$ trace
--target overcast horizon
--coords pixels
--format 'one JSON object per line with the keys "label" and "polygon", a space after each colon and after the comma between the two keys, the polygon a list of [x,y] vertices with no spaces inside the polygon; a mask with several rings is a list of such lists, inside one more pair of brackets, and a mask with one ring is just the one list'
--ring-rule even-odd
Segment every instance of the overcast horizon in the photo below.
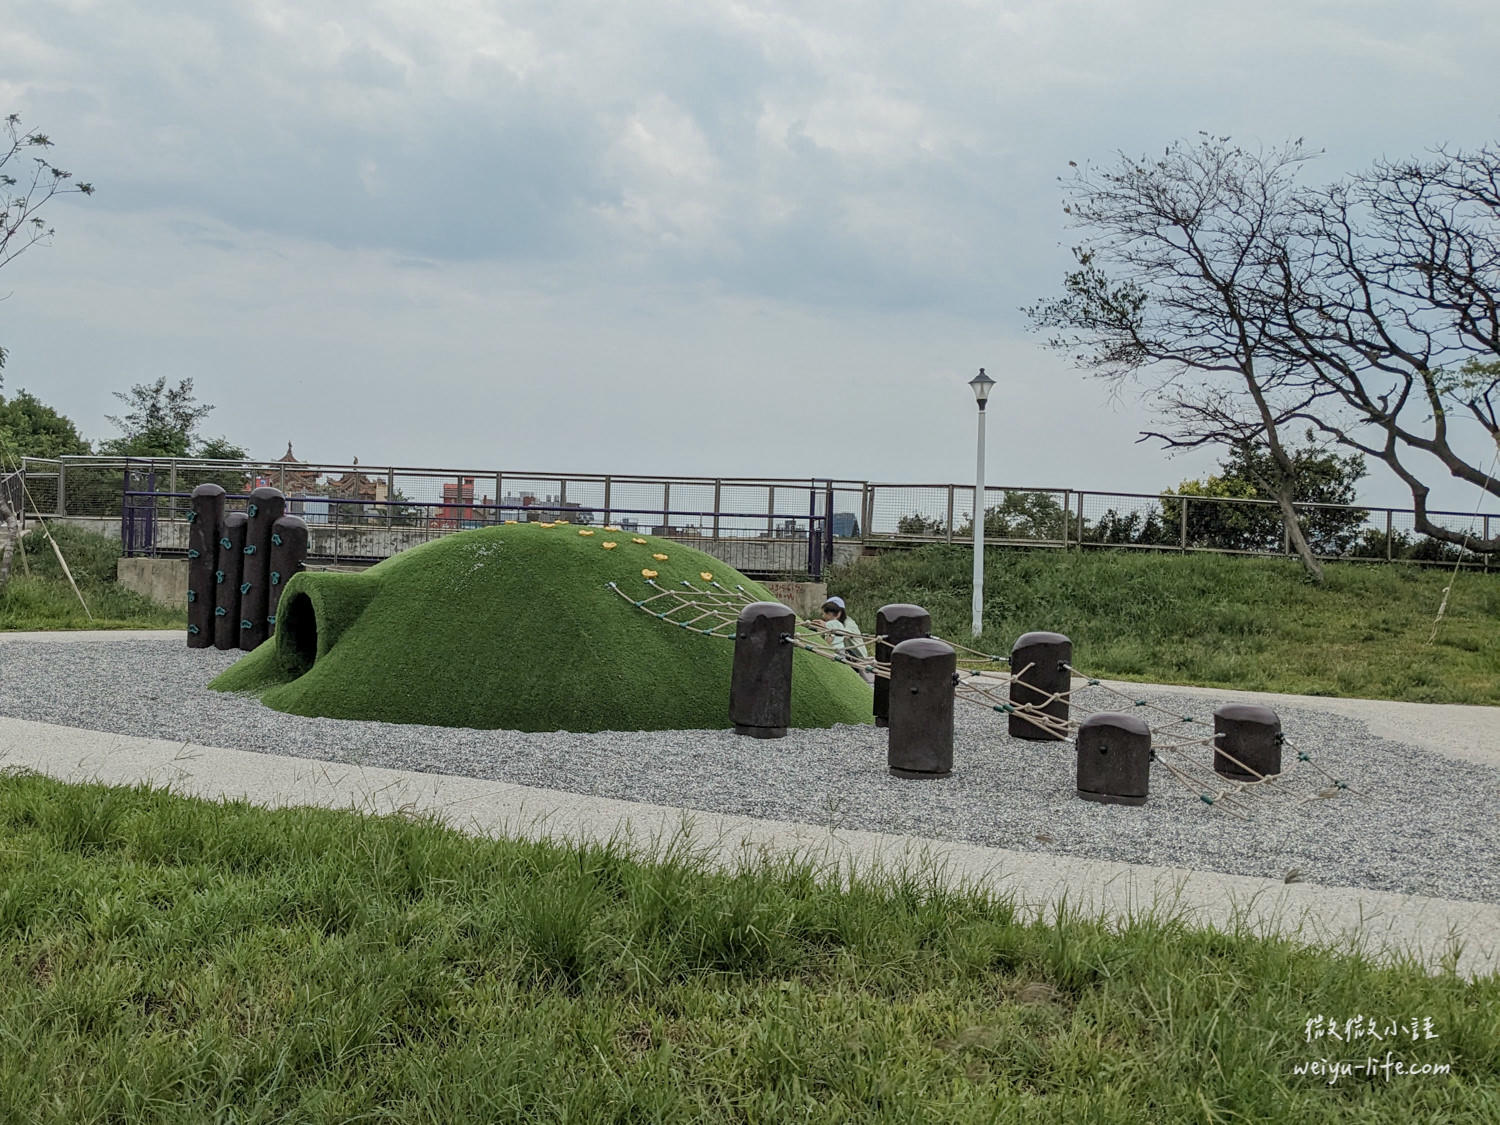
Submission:
{"label": "overcast horizon", "polygon": [[[105,5],[88,0],[18,0],[0,30],[0,109],[54,139],[51,159],[97,189],[48,204],[54,243],[32,249],[0,271],[0,340],[10,352],[1,393],[29,390],[70,417],[91,440],[112,436],[113,392],[158,377],[193,378],[200,398],[217,406],[202,428],[273,460],[292,442],[301,460],[524,471],[961,482],[973,479],[975,411],[967,383],[982,365],[997,380],[988,425],[989,484],[1153,492],[1214,470],[1218,450],[1172,457],[1138,440],[1149,406],[1073,369],[1029,332],[1019,307],[1056,292],[1070,259],[1058,180],[1070,163],[1149,153],[1205,130],[1255,147],[1299,137],[1325,153],[1306,170],[1311,183],[1444,144],[1472,148],[1500,138],[1493,60],[1500,52],[1500,9],[1486,2],[1191,4],[1153,2],[876,4],[370,2]],[[1364,502],[1410,506],[1410,493],[1375,464],[1359,490]],[[1428,473],[1438,507],[1470,512],[1480,496],[1437,470]]]}

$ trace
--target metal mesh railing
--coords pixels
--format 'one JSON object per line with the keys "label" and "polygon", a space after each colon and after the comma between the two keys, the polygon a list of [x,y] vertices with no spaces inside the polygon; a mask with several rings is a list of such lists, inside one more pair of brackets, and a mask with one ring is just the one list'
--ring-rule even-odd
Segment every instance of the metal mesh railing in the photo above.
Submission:
{"label": "metal mesh railing", "polygon": [[[136,491],[178,493],[210,480],[237,494],[262,484],[284,491],[309,524],[358,530],[378,526],[434,535],[493,522],[498,510],[525,509],[535,519],[561,516],[579,524],[613,522],[680,540],[799,541],[806,538],[809,516],[821,519],[825,563],[839,539],[881,548],[933,542],[968,543],[972,537],[975,490],[972,485],[876,483],[832,479],[651,477],[638,475],[533,473],[261,461],[227,462],[77,457],[23,460],[29,507],[35,514],[118,520],[127,477]],[[1043,488],[987,487],[983,501],[986,543],[1038,547],[1098,547],[1275,555],[1290,553],[1278,506],[1264,500]],[[1491,556],[1416,534],[1411,509],[1298,504],[1300,523],[1315,551],[1323,557],[1490,566]],[[1431,520],[1482,541],[1500,532],[1500,515],[1434,512]],[[798,546],[787,546],[784,570],[805,570]],[[157,517],[170,522],[177,515],[162,509]]]}

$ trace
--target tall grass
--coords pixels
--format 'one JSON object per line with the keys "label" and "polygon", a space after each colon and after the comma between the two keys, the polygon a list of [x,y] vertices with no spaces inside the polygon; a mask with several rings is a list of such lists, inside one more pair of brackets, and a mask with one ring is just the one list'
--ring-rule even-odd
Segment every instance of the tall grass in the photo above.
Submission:
{"label": "tall grass", "polygon": [[[911,875],[857,876],[847,888],[791,861],[717,874],[689,853],[640,864],[617,848],[469,839],[427,821],[196,802],[153,790],[74,786],[14,773],[0,781],[0,1120],[33,1121],[979,1121],[1500,1121],[1500,977],[1470,981],[1239,934],[1196,932],[1162,915],[1115,928],[1067,916],[1023,924],[1007,904]],[[1432,1019],[1437,1039],[1357,1046],[1305,1040],[1308,1018]],[[1293,1075],[1296,1063],[1326,1055],[1361,1059],[1388,1049],[1407,1062],[1451,1063],[1451,1075],[1326,1080]]]}
{"label": "tall grass", "polygon": [[10,580],[0,594],[0,630],[24,630],[146,628],[186,627],[186,610],[167,609],[117,584],[115,567],[121,555],[120,541],[60,524],[49,527],[88,606],[87,614],[67,580],[53,550],[39,531],[34,529],[24,540],[28,576],[18,556],[14,562]]}
{"label": "tall grass", "polygon": [[[1260,690],[1442,702],[1500,704],[1500,574],[1427,569],[1405,564],[1329,563],[1322,586],[1308,584],[1292,561],[1199,554],[1184,555],[1103,551],[1076,552],[993,549],[986,552],[983,646],[1004,654],[1020,633],[1044,629],[1066,633],[1073,641],[1076,666],[1095,674],[1138,680]],[[832,572],[828,590],[845,595],[861,624],[873,629],[875,609],[889,602],[917,602],[932,613],[937,634],[970,643],[972,555],[965,549],[936,546],[878,557]],[[1449,581],[1454,585],[1434,641],[1428,644]]]}

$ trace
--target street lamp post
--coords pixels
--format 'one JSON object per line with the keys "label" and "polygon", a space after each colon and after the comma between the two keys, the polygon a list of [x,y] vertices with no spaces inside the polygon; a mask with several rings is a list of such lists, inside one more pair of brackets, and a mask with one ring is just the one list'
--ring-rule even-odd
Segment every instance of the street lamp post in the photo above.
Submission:
{"label": "street lamp post", "polygon": [[984,543],[985,447],[985,424],[987,400],[995,381],[987,376],[982,367],[977,377],[968,383],[974,393],[978,409],[978,431],[973,524],[973,578],[972,635],[977,638],[982,630],[984,565],[983,547]]}

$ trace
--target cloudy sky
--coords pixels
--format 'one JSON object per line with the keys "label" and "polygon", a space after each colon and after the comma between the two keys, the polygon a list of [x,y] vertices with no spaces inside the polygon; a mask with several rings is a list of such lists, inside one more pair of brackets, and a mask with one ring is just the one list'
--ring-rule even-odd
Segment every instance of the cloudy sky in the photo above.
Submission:
{"label": "cloudy sky", "polygon": [[[207,428],[270,458],[292,441],[303,459],[516,470],[859,478],[923,482],[973,479],[974,404],[966,383],[982,364],[998,381],[990,418],[991,483],[1154,491],[1208,470],[1214,456],[1170,458],[1134,440],[1150,406],[1109,392],[1040,347],[1017,308],[1057,289],[1069,246],[1057,179],[1069,162],[1151,152],[1201,129],[1268,146],[1298,136],[1327,152],[1311,169],[1318,180],[1445,142],[1469,147],[1500,137],[1500,11],[1491,0],[1195,0],[855,2],[328,0],[305,4],[207,0],[11,0],[0,24],[0,109],[53,136],[55,162],[96,184],[95,196],[53,201],[56,236],[0,273],[0,337],[11,351],[5,388],[27,388],[72,416],[89,437],[110,437],[111,392],[148,379],[191,377],[215,410]],[[1408,501],[1383,471],[1365,483],[1368,501]],[[1467,511],[1477,497],[1455,486],[1437,498]]]}

